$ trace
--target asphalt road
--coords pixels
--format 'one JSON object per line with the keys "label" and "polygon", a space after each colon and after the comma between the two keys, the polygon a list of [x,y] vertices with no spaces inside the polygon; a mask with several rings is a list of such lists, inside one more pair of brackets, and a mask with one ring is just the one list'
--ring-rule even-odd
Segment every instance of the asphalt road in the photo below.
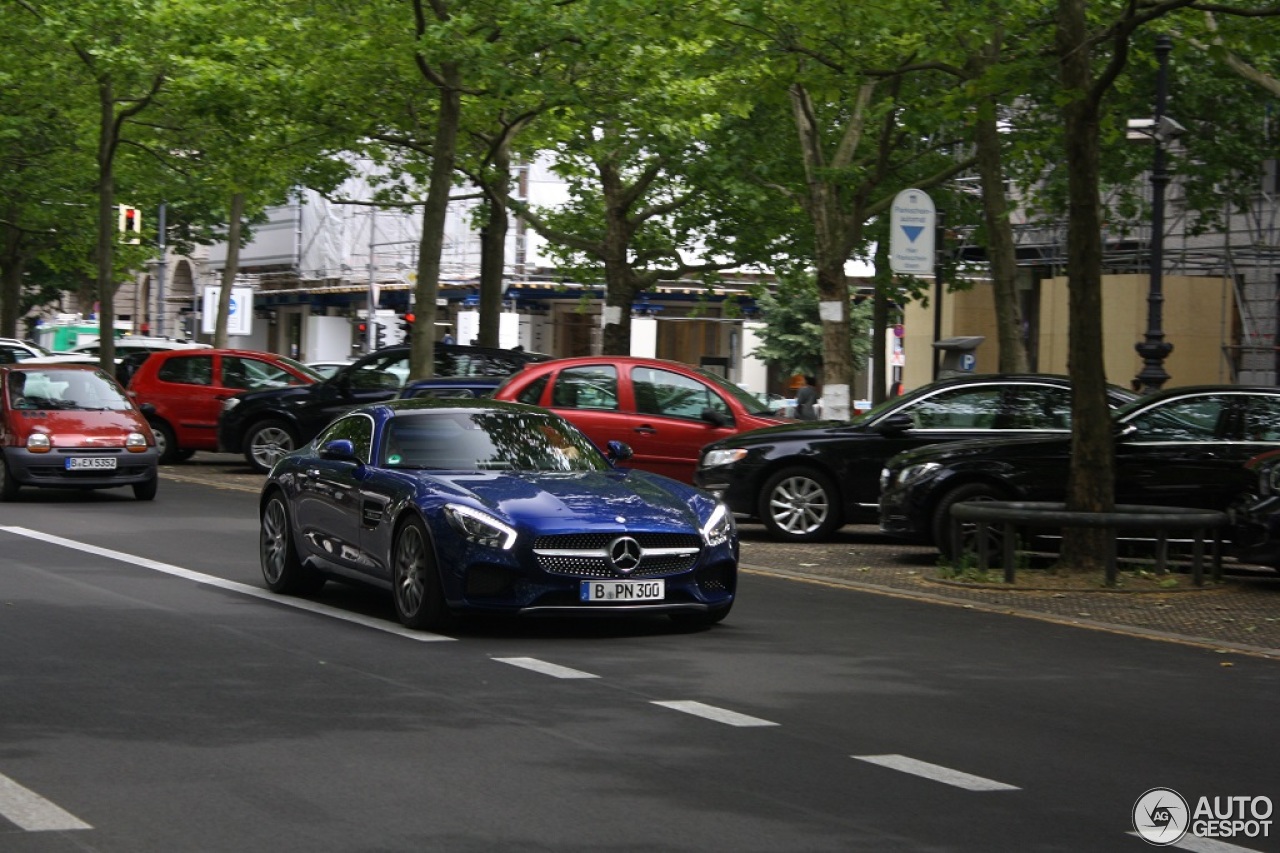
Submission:
{"label": "asphalt road", "polygon": [[[263,591],[257,571],[255,504],[247,491],[168,479],[154,504],[136,503],[125,492],[84,495],[32,492],[4,508],[0,529],[0,843],[2,851],[164,851],[840,851],[1143,850],[1149,845],[1132,834],[1134,803],[1149,789],[1168,786],[1185,798],[1243,796],[1280,800],[1272,726],[1280,693],[1280,662],[1108,633],[753,573],[742,578],[739,602],[727,622],[703,633],[676,633],[663,618],[618,622],[486,621],[449,637],[401,631],[384,596],[331,583],[313,602],[278,598]],[[1222,850],[1278,850],[1277,826],[1266,837],[1232,838]]]}

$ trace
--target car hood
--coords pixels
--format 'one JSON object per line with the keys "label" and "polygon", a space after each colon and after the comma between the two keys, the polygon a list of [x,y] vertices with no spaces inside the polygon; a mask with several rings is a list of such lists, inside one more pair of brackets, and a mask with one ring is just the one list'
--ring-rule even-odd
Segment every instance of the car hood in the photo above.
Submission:
{"label": "car hood", "polygon": [[27,436],[33,433],[50,434],[53,447],[122,447],[129,433],[139,433],[149,437],[150,429],[140,416],[130,410],[104,411],[76,410],[13,410],[8,417],[14,444],[25,444]]}
{"label": "car hood", "polygon": [[710,443],[707,448],[715,448],[724,446],[737,447],[781,441],[803,441],[830,437],[837,434],[843,436],[867,431],[865,427],[844,421],[829,420],[825,421],[781,421],[778,425],[757,428],[742,432]]}
{"label": "car hood", "polygon": [[620,524],[633,530],[687,532],[699,528],[699,516],[705,517],[716,503],[707,495],[673,480],[639,470],[575,473],[499,472],[424,472],[420,475],[442,487],[473,498],[521,527],[542,532],[586,532],[597,526],[617,531]]}
{"label": "car hood", "polygon": [[1070,447],[1071,440],[1069,436],[1010,438],[989,438],[947,442],[929,445],[900,453],[890,460],[890,467],[898,468],[928,462],[951,464],[957,461],[991,457],[1008,458],[1044,455],[1060,452]]}

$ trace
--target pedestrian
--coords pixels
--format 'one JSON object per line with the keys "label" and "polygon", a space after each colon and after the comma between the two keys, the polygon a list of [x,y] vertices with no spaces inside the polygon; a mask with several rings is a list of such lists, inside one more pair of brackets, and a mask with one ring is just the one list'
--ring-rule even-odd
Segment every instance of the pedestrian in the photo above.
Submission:
{"label": "pedestrian", "polygon": [[801,420],[813,421],[817,419],[816,406],[818,395],[816,387],[816,378],[812,376],[805,376],[805,384],[796,391],[796,417]]}
{"label": "pedestrian", "polygon": [[443,340],[443,343],[447,345],[455,344],[455,339],[451,328],[446,330]]}

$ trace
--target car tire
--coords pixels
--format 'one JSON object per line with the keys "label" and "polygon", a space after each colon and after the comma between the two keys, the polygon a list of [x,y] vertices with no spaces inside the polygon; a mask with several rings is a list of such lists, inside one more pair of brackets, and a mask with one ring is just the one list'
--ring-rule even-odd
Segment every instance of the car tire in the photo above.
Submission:
{"label": "car tire", "polygon": [[171,427],[163,421],[151,421],[150,424],[157,450],[159,464],[171,464],[178,461],[180,452],[177,444],[176,437]]}
{"label": "car tire", "polygon": [[133,484],[132,489],[136,500],[141,501],[152,501],[156,496],[158,489],[158,474],[145,482]]}
{"label": "car tire", "polygon": [[[985,483],[966,483],[955,487],[943,494],[935,507],[931,522],[931,529],[935,546],[946,559],[954,561],[957,557],[951,533],[951,508],[956,504],[962,502],[997,501],[1008,499],[998,487]],[[965,523],[961,527],[961,548],[963,552],[977,553],[977,525]],[[987,552],[993,556],[1001,554],[1003,532],[1000,525],[987,526]]]}
{"label": "car tire", "polygon": [[678,628],[684,630],[696,630],[708,628],[724,620],[728,615],[733,606],[729,605],[698,612],[677,612],[669,614],[670,621]]}
{"label": "car tire", "polygon": [[260,473],[268,473],[276,462],[297,447],[298,441],[291,427],[282,420],[265,420],[254,425],[248,432],[245,439],[244,454],[247,461],[254,470]]}
{"label": "car tire", "polygon": [[758,516],[768,532],[775,539],[794,542],[820,541],[827,538],[842,525],[840,498],[834,481],[827,475],[813,468],[804,466],[793,466],[781,470],[769,477],[760,493]]}
{"label": "car tire", "polygon": [[0,456],[0,501],[10,502],[18,500],[20,486],[19,482],[13,478],[9,469],[3,458]]}
{"label": "car tire", "polygon": [[318,591],[325,583],[324,576],[303,564],[298,555],[292,531],[289,512],[282,494],[277,491],[270,496],[263,507],[260,518],[260,565],[266,586],[273,592],[290,595],[310,595]]}
{"label": "car tire", "polygon": [[393,596],[396,614],[402,625],[415,630],[442,631],[456,626],[458,620],[447,605],[432,545],[424,524],[416,517],[408,520],[402,525],[395,536],[391,557]]}

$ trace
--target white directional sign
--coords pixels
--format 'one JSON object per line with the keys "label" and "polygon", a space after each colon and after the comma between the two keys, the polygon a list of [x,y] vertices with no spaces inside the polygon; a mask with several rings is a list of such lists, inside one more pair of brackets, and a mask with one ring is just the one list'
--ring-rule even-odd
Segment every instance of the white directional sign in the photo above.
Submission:
{"label": "white directional sign", "polygon": [[891,232],[890,247],[891,268],[895,273],[910,274],[933,274],[935,266],[935,245],[936,209],[930,197],[919,189],[905,189],[896,196],[892,205],[890,228]]}
{"label": "white directional sign", "polygon": [[[253,288],[248,286],[233,286],[227,322],[227,335],[244,336],[252,334],[253,300]],[[214,334],[216,330],[216,320],[221,287],[217,286],[206,286],[203,294],[201,331],[205,334]]]}

